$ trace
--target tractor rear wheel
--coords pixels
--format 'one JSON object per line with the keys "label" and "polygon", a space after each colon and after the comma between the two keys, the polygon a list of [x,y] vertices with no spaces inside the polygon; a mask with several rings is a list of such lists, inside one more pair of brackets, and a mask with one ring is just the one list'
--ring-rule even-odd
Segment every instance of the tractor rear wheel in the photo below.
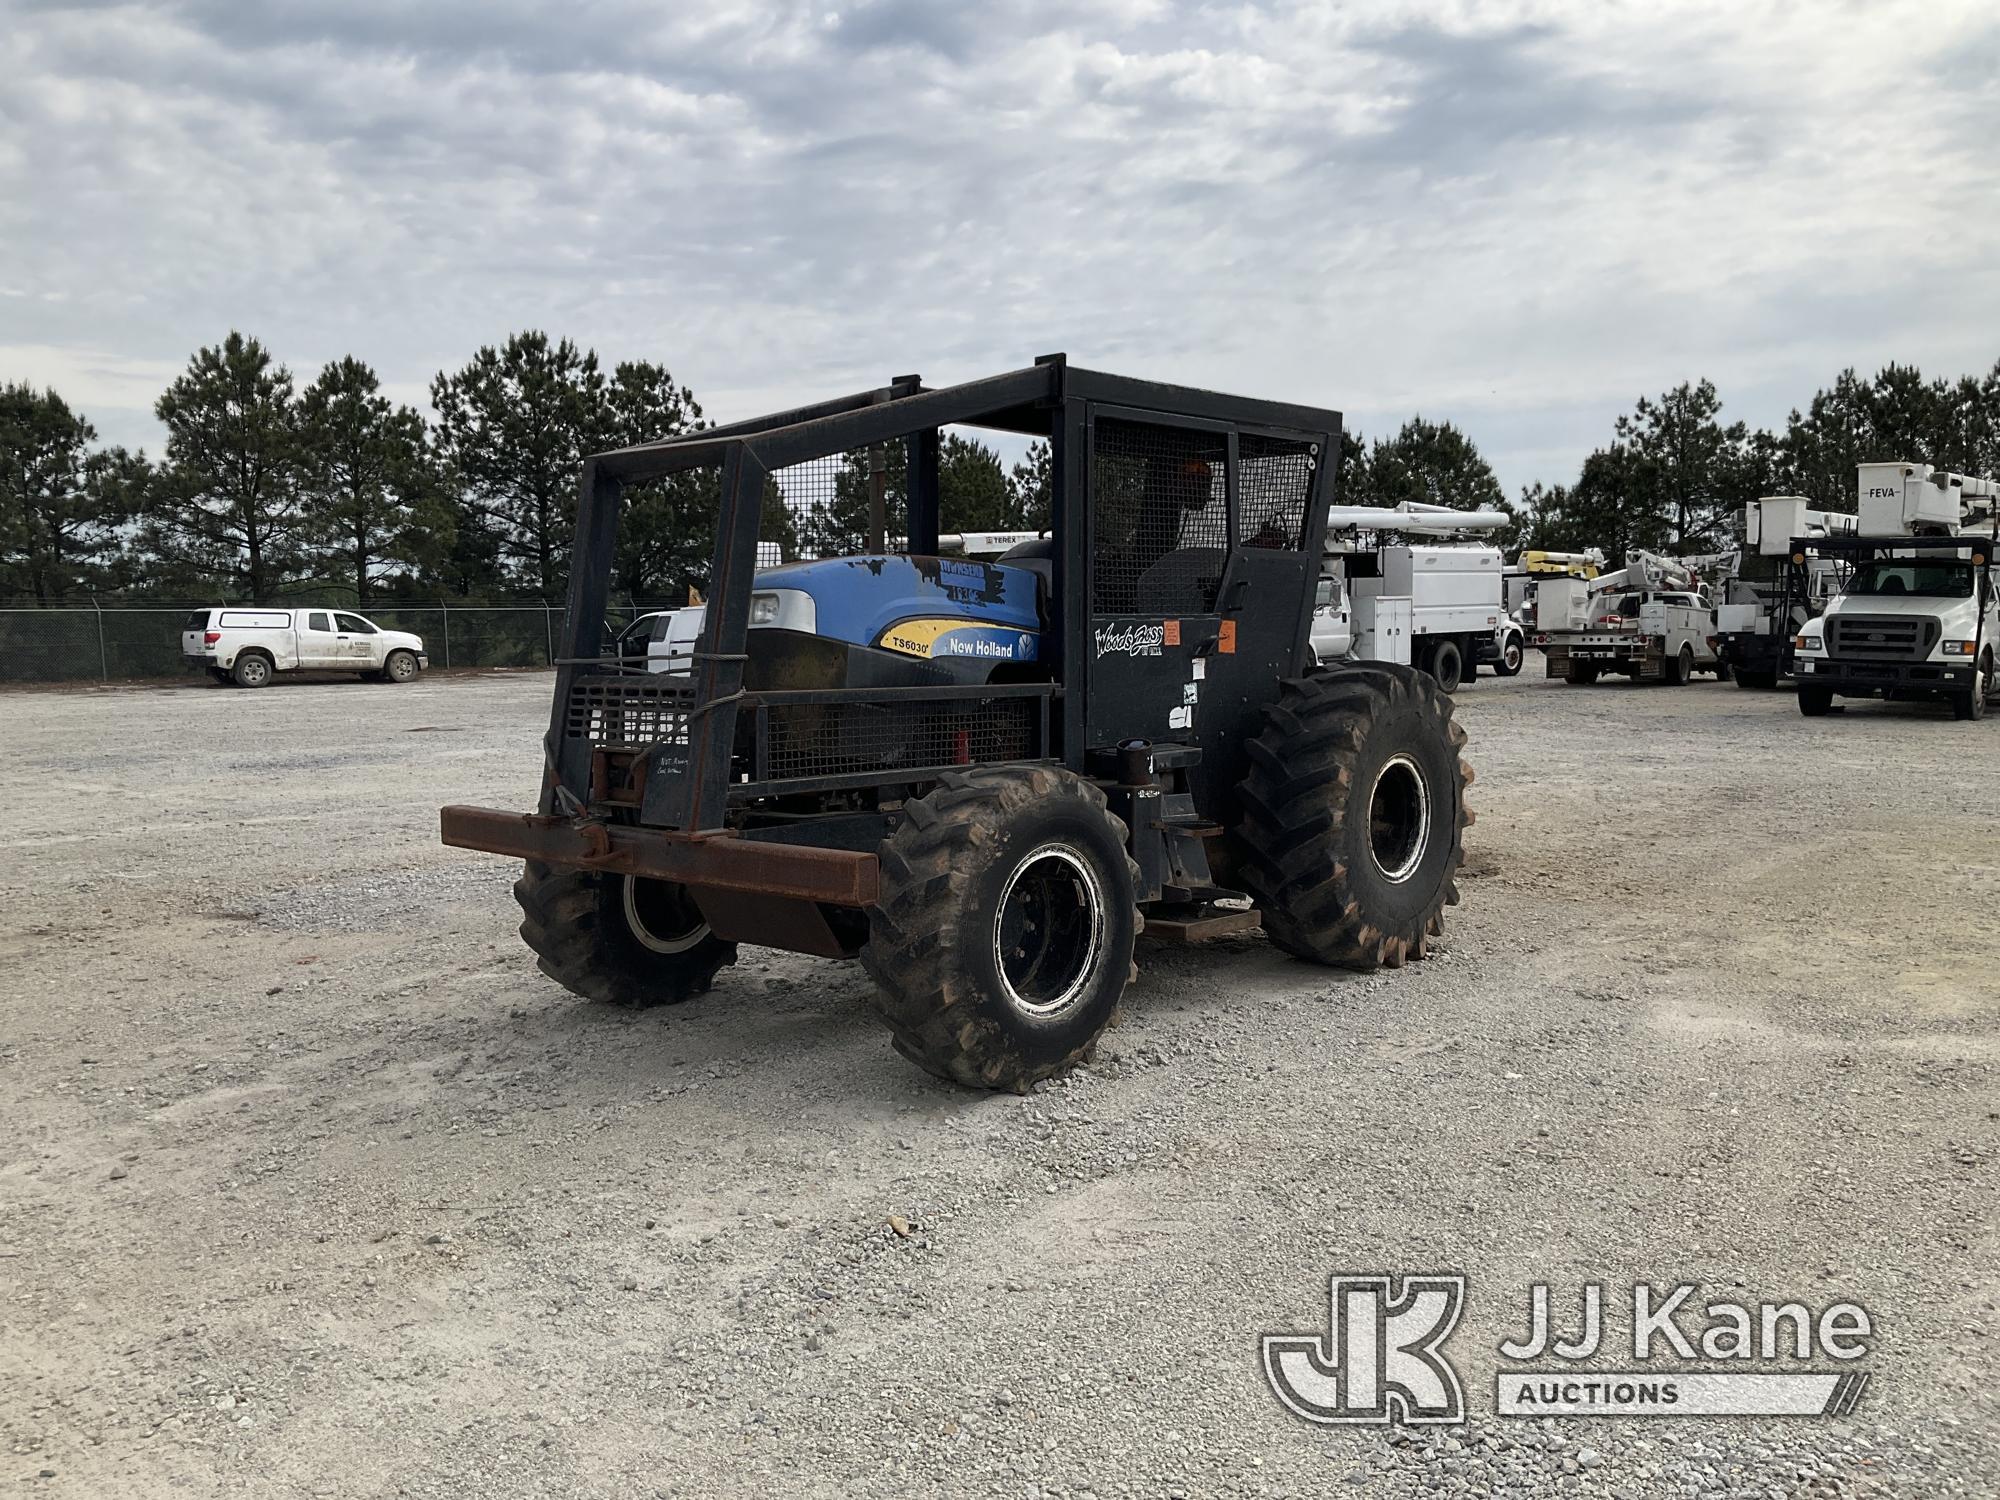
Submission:
{"label": "tractor rear wheel", "polygon": [[927,796],[905,805],[903,822],[880,848],[880,890],[860,959],[877,985],[874,1005],[893,1031],[896,1049],[931,1073],[969,1086],[1019,1091],[1076,1063],[1105,1028],[1133,971],[1132,952],[1141,920],[1135,905],[1136,867],[1129,858],[1127,830],[1096,787],[1064,769],[1032,767],[953,772]]}
{"label": "tractor rear wheel", "polygon": [[513,890],[525,916],[519,929],[543,973],[578,996],[632,1009],[680,1003],[706,991],[721,968],[736,962],[737,944],[715,938],[684,886],[664,881],[529,862]]}
{"label": "tractor rear wheel", "polygon": [[1455,874],[1463,860],[1463,830],[1474,821],[1464,796],[1474,774],[1458,755],[1466,735],[1452,720],[1452,702],[1426,674],[1388,663],[1288,679],[1249,750],[1249,769],[1242,788],[1242,817],[1234,832],[1243,883],[1262,913],[1264,930],[1279,947],[1304,960],[1365,970],[1426,956],[1431,938],[1442,932],[1442,908],[1458,900]]}

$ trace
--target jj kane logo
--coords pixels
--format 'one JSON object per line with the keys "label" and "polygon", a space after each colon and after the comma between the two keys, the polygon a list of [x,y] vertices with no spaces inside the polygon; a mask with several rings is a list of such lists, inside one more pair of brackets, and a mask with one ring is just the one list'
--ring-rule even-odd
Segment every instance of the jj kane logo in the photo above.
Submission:
{"label": "jj kane logo", "polygon": [[1124,654],[1130,656],[1160,656],[1166,636],[1165,625],[1158,623],[1130,622],[1101,624],[1095,631],[1096,653],[1100,658],[1108,654]]}
{"label": "jj kane logo", "polygon": [[1297,1415],[1316,1423],[1457,1423],[1464,1419],[1464,1397],[1457,1370],[1438,1350],[1460,1319],[1466,1279],[1457,1275],[1405,1276],[1398,1290],[1389,1276],[1335,1275],[1329,1279],[1329,1330],[1327,1335],[1266,1335],[1262,1342],[1264,1372],[1279,1400]]}
{"label": "jj kane logo", "polygon": [[[1854,1362],[1870,1353],[1874,1327],[1867,1310],[1851,1300],[1832,1303],[1817,1312],[1799,1302],[1695,1302],[1697,1286],[1637,1284],[1629,1292],[1629,1367],[1600,1368],[1599,1355],[1619,1361],[1611,1302],[1600,1282],[1581,1287],[1575,1326],[1567,1335],[1555,1325],[1548,1284],[1530,1286],[1525,1334],[1500,1342],[1495,1409],[1501,1416],[1724,1416],[1847,1415],[1857,1407],[1871,1377],[1861,1370],[1811,1370],[1810,1364]],[[1392,1276],[1337,1274],[1330,1278],[1327,1333],[1266,1335],[1261,1342],[1265,1376],[1286,1409],[1314,1423],[1458,1423],[1466,1409],[1459,1372],[1442,1348],[1462,1314],[1467,1279],[1458,1273]]]}

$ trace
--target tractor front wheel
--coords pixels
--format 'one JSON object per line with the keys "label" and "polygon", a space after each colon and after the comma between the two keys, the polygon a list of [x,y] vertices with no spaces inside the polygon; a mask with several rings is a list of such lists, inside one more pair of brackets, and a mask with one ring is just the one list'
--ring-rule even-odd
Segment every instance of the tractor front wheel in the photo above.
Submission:
{"label": "tractor front wheel", "polygon": [[1133,946],[1141,921],[1135,905],[1136,868],[1127,852],[1127,832],[1096,787],[1064,769],[977,769],[949,774],[929,795],[906,805],[902,823],[880,848],[880,890],[861,959],[876,985],[875,1007],[889,1024],[899,1051],[934,1075],[974,1087],[1021,1090],[1076,1063],[1108,1023],[1133,969]]}
{"label": "tractor front wheel", "polygon": [[706,991],[721,968],[736,962],[737,944],[716,939],[684,886],[660,880],[551,866],[530,860],[513,890],[525,916],[519,929],[544,974],[578,996],[632,1009],[680,1003]]}
{"label": "tractor front wheel", "polygon": [[1455,874],[1463,859],[1463,831],[1474,820],[1463,795],[1474,775],[1458,754],[1466,735],[1452,720],[1453,704],[1427,674],[1387,663],[1289,679],[1250,746],[1240,821],[1234,832],[1243,884],[1254,898],[1271,941],[1292,955],[1319,963],[1368,970],[1426,956],[1431,938],[1442,932],[1442,908],[1458,901]]}

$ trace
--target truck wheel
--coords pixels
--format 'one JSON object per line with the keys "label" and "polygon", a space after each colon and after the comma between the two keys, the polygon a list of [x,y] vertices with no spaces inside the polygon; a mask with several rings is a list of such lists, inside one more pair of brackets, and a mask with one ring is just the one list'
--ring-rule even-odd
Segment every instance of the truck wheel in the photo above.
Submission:
{"label": "truck wheel", "polygon": [[382,673],[382,679],[393,684],[407,683],[418,677],[419,667],[415,654],[407,650],[394,650],[386,659]]}
{"label": "truck wheel", "polygon": [[1096,787],[1064,769],[982,769],[950,773],[929,795],[906,805],[903,822],[881,847],[879,897],[869,913],[870,935],[859,956],[876,985],[875,1007],[889,1024],[898,1050],[932,1074],[970,1086],[1020,1091],[1076,1062],[1106,1026],[1130,977],[1135,937],[1142,923],[1134,902],[1138,870],[1129,857],[1127,832]]}
{"label": "truck wheel", "polygon": [[1694,654],[1691,645],[1683,644],[1667,671],[1665,680],[1672,686],[1686,686],[1692,679],[1694,668]]}
{"label": "truck wheel", "polygon": [[1249,769],[1241,790],[1242,818],[1234,832],[1243,882],[1262,914],[1264,931],[1284,951],[1310,961],[1365,970],[1427,956],[1430,938],[1442,931],[1442,908],[1458,900],[1454,874],[1462,861],[1462,832],[1474,819],[1463,798],[1473,774],[1458,755],[1466,735],[1452,720],[1452,703],[1429,678],[1407,667],[1372,664],[1288,681],[1249,748]]}
{"label": "truck wheel", "polygon": [[539,970],[576,995],[634,1010],[682,1002],[707,991],[719,969],[736,962],[737,946],[713,936],[684,886],[670,882],[529,862],[513,890],[524,914],[520,935],[537,956]]}
{"label": "truck wheel", "polygon": [[1776,674],[1739,668],[1733,672],[1734,680],[1739,689],[1747,690],[1751,689],[1768,690],[1776,687],[1777,681]]}
{"label": "truck wheel", "polygon": [[1830,713],[1833,701],[1833,693],[1829,688],[1802,686],[1798,687],[1798,703],[1801,714],[1810,717],[1824,716]]}
{"label": "truck wheel", "polygon": [[1447,694],[1455,693],[1462,684],[1464,676],[1464,656],[1458,641],[1451,639],[1442,639],[1436,642],[1429,654],[1428,669],[1440,688]]}
{"label": "truck wheel", "polygon": [[1495,674],[1504,677],[1511,677],[1519,674],[1524,664],[1524,647],[1519,637],[1510,635],[1506,638],[1494,666]]}
{"label": "truck wheel", "polygon": [[245,651],[236,657],[231,673],[232,680],[243,688],[258,688],[268,684],[273,674],[273,665],[269,657],[258,651]]}
{"label": "truck wheel", "polygon": [[1979,667],[1975,672],[1973,686],[1953,696],[1951,701],[1954,718],[1960,720],[1979,720],[1985,717],[1989,702],[1989,681],[1992,675],[1992,662],[1990,657],[1983,659]]}
{"label": "truck wheel", "polygon": [[1572,660],[1568,665],[1566,680],[1569,685],[1588,685],[1596,683],[1600,674],[1597,663]]}

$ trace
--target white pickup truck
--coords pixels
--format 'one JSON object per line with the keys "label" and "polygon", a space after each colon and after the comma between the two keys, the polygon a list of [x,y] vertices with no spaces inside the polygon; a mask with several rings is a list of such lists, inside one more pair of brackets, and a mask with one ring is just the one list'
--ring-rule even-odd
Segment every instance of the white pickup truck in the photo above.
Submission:
{"label": "white pickup truck", "polygon": [[328,608],[260,609],[222,607],[196,610],[183,625],[183,656],[222,682],[248,687],[264,687],[275,673],[297,670],[353,671],[376,680],[402,684],[412,680],[429,665],[422,638],[411,633],[383,629],[356,613]]}

